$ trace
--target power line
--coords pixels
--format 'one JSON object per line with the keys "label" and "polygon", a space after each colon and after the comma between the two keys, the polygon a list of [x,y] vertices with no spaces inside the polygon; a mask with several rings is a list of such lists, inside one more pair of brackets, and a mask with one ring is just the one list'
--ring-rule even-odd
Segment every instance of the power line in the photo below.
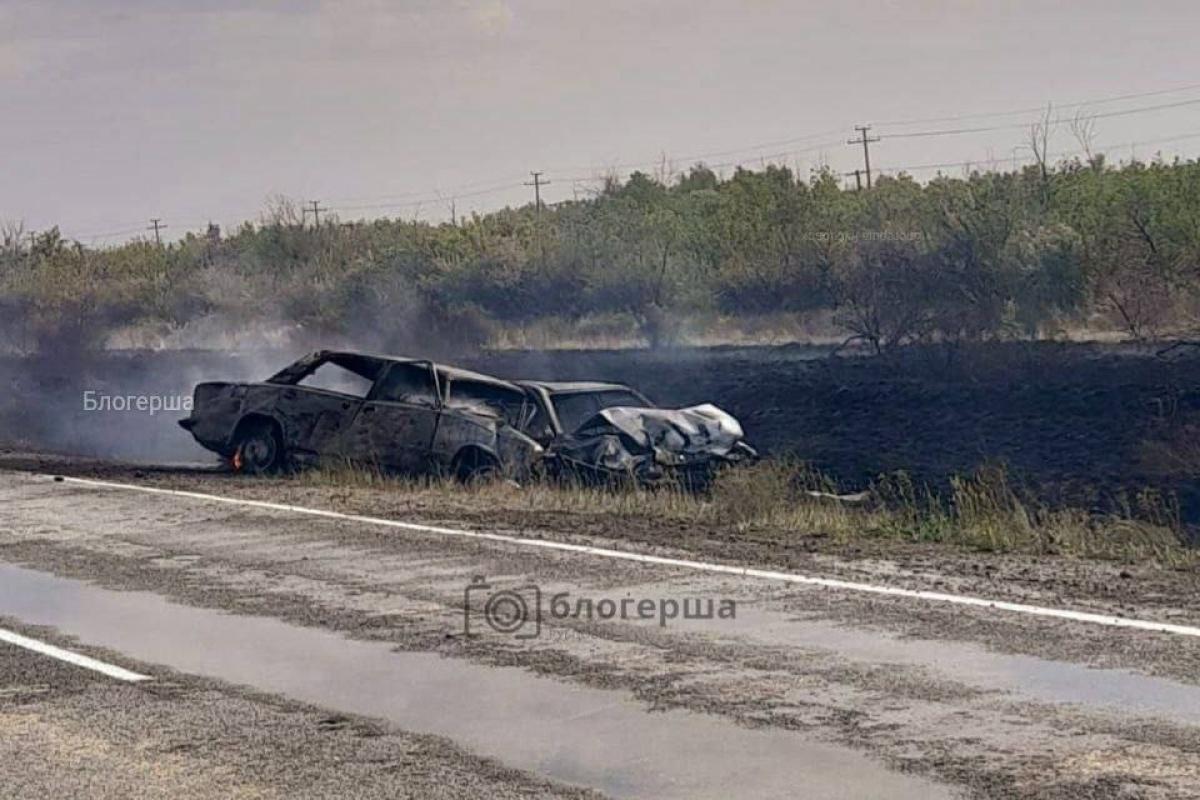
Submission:
{"label": "power line", "polygon": [[[893,172],[911,170],[958,167],[999,161],[993,158],[941,163],[897,166],[872,167],[872,177],[879,172]],[[805,152],[797,151],[773,153],[751,158],[704,165],[708,168],[715,170],[728,167],[738,167],[764,159],[769,162],[783,158],[794,153]],[[1130,143],[1111,147],[1138,146],[1195,138],[1200,134],[1189,134],[1185,135]],[[457,199],[527,186],[532,186],[531,182],[509,184],[475,193],[454,195]],[[339,207],[333,210],[356,210],[387,209],[415,205],[420,203],[386,204],[350,207]],[[607,176],[575,176],[568,179],[574,183],[596,183],[607,179]],[[860,182],[864,171],[860,169],[845,173],[848,178],[858,171]],[[840,146],[841,142],[824,143],[819,147]],[[1053,154],[1056,158],[1074,153]],[[855,144],[861,144],[861,138],[849,142]],[[543,181],[541,185],[545,186],[547,182]]]}
{"label": "power line", "polygon": [[[777,158],[785,156],[806,153],[841,146],[841,141],[828,141],[802,148],[785,150],[780,152],[720,163],[705,163],[702,158],[723,154],[747,152],[743,149],[680,157],[672,160],[679,162],[688,162],[700,164],[709,169],[717,169],[730,166],[739,166],[756,160]],[[639,167],[654,167],[659,162],[638,162],[621,165],[612,165],[606,168],[610,174],[623,174]],[[563,179],[567,180],[593,181],[599,179],[594,174],[586,176],[571,176]],[[788,140],[772,144],[787,144]],[[836,133],[838,129],[828,133]],[[804,140],[813,138],[808,136]]]}
{"label": "power line", "polygon": [[[839,129],[751,145],[745,148],[711,151],[679,157],[677,161],[696,161],[733,153],[741,153],[804,142],[833,133]],[[1028,122],[990,126],[976,126],[941,130],[913,131],[902,133],[882,134],[879,138],[910,138],[957,135],[1027,128]],[[875,123],[876,128],[886,125],[899,126],[927,122],[937,122],[998,117],[1038,112],[1039,106],[1021,109],[952,116],[906,119]],[[1200,83],[1185,86],[1109,97],[1053,106],[1059,110],[1190,91],[1200,88]],[[520,187],[522,183],[473,182],[449,191],[450,198],[459,199],[490,194]],[[1099,113],[1087,116],[1093,119],[1117,117],[1188,106],[1200,103],[1200,99],[1196,99]],[[340,205],[318,210],[369,211],[422,205],[424,199],[411,202]],[[144,228],[130,228],[72,238],[93,240],[134,233]],[[841,142],[824,142],[790,151],[795,154],[836,147]],[[417,197],[435,195],[432,199],[444,197],[443,192],[408,192],[384,197]],[[631,162],[610,167],[613,171],[642,166],[653,166],[653,162]],[[705,165],[714,169],[727,166],[741,166],[753,159]],[[598,179],[594,175],[564,178],[571,181],[592,182]],[[783,152],[757,157],[768,160],[789,155]],[[464,192],[460,190],[476,186],[486,187],[478,191]],[[964,164],[979,162],[958,162]]]}
{"label": "power line", "polygon": [[[705,163],[701,162],[703,167],[710,170],[717,170],[728,167],[738,167],[755,162],[764,163],[770,163],[786,157],[819,150],[823,150],[842,146],[842,141],[829,141],[805,148],[760,155],[749,158],[716,163]],[[576,176],[564,177],[563,180],[583,182],[596,182],[606,180],[608,175],[598,176],[594,174],[586,176],[580,175]],[[628,174],[629,170],[614,170],[611,174],[621,175]]]}
{"label": "power line", "polygon": [[119,230],[97,233],[91,233],[75,235],[71,235],[66,233],[62,234],[64,238],[75,240],[82,240],[86,239],[93,242],[99,239],[110,238],[115,236],[132,234],[148,230],[143,224],[137,226]]}
{"label": "power line", "polygon": [[[678,162],[702,162],[704,159],[786,146],[809,141],[815,138],[832,136],[845,128],[840,127],[798,137],[776,140],[738,148],[679,156],[670,160]],[[605,165],[598,168],[613,171],[622,171],[644,167],[651,168],[657,165],[660,161],[639,161]],[[840,144],[837,142],[819,144],[801,149],[793,152],[806,152]],[[587,169],[595,167],[576,166],[574,167],[561,167],[551,171],[555,173]],[[711,167],[715,165],[705,165]]]}
{"label": "power line", "polygon": [[[424,199],[400,203],[385,203],[345,206],[328,207],[326,211],[351,211],[374,210],[384,210],[419,206],[431,200],[442,199],[437,197],[431,197]],[[528,184],[521,182],[517,182],[478,191],[465,193],[458,193],[447,195],[452,199],[459,200],[523,187]]]}
{"label": "power line", "polygon": [[[815,138],[833,135],[843,129],[840,127],[798,137],[765,142],[741,148],[712,151],[676,157],[674,161],[695,163],[707,158],[748,152],[810,141]],[[1046,105],[994,112],[940,117],[917,118],[880,122],[874,122],[875,126],[902,126],[911,124],[953,121],[1045,112]],[[1180,87],[1120,95],[1064,104],[1053,104],[1054,108],[1069,109],[1133,99],[1173,94],[1200,89],[1200,83]],[[1200,99],[1124,111],[1088,115],[1094,117],[1116,116],[1198,103]],[[654,167],[658,161],[639,161],[610,165],[605,168],[614,171],[623,171],[640,167]],[[1026,128],[1026,123],[965,129],[962,133]],[[950,135],[934,131],[897,134],[884,134],[882,138],[904,138],[927,135]],[[836,146],[839,142],[825,142],[795,151],[801,153]],[[584,167],[552,169],[555,174]]]}
{"label": "power line", "polygon": [[[878,121],[874,124],[882,126],[902,126],[912,124],[943,122],[1040,113],[1047,108],[1043,106],[1029,107],[1004,111],[945,116],[941,117],[912,118],[899,120]],[[1091,100],[1062,104],[1053,104],[1055,108],[1062,109],[1078,108],[1095,105],[1103,105],[1126,100],[1180,93],[1200,89],[1200,84],[1191,84],[1180,87],[1113,96]]]}
{"label": "power line", "polygon": [[[902,138],[916,138],[936,136],[956,135],[1028,128],[1028,123],[1017,123],[994,126],[922,131],[893,134],[884,134],[883,138],[893,139]],[[1179,102],[1086,115],[1086,119],[1097,119],[1124,116],[1200,104],[1200,98]],[[1064,121],[1060,116],[1052,124],[1060,124]]]}
{"label": "power line", "polygon": [[[439,199],[446,196],[457,197],[465,196],[464,191],[479,188],[493,189],[512,188],[511,180],[501,181],[493,179],[486,181],[476,181],[458,185],[449,189],[416,190],[394,194],[335,198],[332,200],[334,208],[343,209],[382,207],[395,207],[387,201],[404,200],[411,198],[426,197],[432,199]],[[368,203],[365,205],[357,204],[361,201]],[[353,205],[344,205],[346,202]]]}
{"label": "power line", "polygon": [[[873,167],[873,173],[914,171],[963,167],[999,161],[993,158],[962,161]],[[403,203],[388,203],[327,207],[321,207],[326,211],[363,211],[396,209],[423,205],[425,199]],[[1184,134],[1107,146],[1098,149],[1113,150],[1129,147],[1146,146],[1200,138],[1200,131]],[[64,234],[65,238],[94,241],[137,233],[148,229],[140,226],[93,233],[74,235]],[[515,182],[492,186],[478,191],[452,194],[451,199],[460,200],[524,187],[529,182]],[[743,165],[757,159],[743,159],[741,160],[705,165],[712,169]],[[580,183],[592,183],[604,179],[593,176],[581,176],[571,179]],[[787,151],[758,157],[770,160],[788,156]],[[1054,159],[1080,154],[1079,150],[1053,154]],[[828,146],[840,145],[840,142],[832,142]],[[853,170],[846,175],[854,175]]]}
{"label": "power line", "polygon": [[[960,167],[968,167],[988,163],[993,164],[1003,159],[990,158],[992,159],[978,159],[963,161],[894,166],[886,166],[877,168],[877,172],[907,172],[911,171]],[[1128,148],[1161,144],[1200,138],[1200,131],[1186,134],[1147,140],[1142,140],[1102,146],[1094,149],[1096,151],[1110,151]],[[1051,159],[1059,159],[1088,154],[1083,149],[1068,151],[1062,151],[1048,155]],[[1024,161],[1030,161],[1027,157]]]}

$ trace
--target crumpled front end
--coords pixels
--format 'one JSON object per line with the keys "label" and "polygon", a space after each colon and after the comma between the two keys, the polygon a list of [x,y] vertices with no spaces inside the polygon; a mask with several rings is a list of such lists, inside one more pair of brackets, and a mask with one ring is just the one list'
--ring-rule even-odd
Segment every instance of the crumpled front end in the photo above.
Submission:
{"label": "crumpled front end", "polygon": [[677,480],[690,488],[705,488],[719,467],[755,459],[758,455],[744,440],[744,432],[736,418],[710,403],[682,409],[615,407],[602,410],[582,425],[575,433],[552,445],[551,456],[561,470],[592,480],[632,479],[643,486]]}

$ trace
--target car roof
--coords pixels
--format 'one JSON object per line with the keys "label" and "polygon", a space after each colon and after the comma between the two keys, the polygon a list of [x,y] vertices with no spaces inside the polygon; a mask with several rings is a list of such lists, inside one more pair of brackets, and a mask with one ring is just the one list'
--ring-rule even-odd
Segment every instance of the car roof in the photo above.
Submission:
{"label": "car roof", "polygon": [[453,380],[473,380],[520,391],[520,387],[513,383],[494,376],[444,364],[428,359],[354,351],[332,350],[323,350],[309,355],[309,359],[335,358],[341,356],[375,359],[392,363],[431,363],[439,373]]}
{"label": "car roof", "polygon": [[560,381],[519,381],[520,385],[541,388],[552,394],[565,394],[607,391],[637,391],[626,385],[614,383],[587,381],[564,382]]}
{"label": "car roof", "polygon": [[453,380],[472,380],[505,387],[520,392],[520,387],[513,383],[497,377],[461,368],[439,364],[435,362],[434,367],[442,374]]}

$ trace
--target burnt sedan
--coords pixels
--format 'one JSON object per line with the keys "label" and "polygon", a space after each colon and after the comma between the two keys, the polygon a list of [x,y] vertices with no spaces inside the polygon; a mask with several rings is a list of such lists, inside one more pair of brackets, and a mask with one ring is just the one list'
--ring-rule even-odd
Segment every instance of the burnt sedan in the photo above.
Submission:
{"label": "burnt sedan", "polygon": [[520,381],[537,406],[524,425],[527,433],[547,448],[545,467],[553,474],[578,478],[591,482],[634,481],[645,486],[673,481],[694,489],[706,488],[719,468],[757,459],[757,452],[745,442],[742,427],[733,416],[709,403],[680,409],[660,409],[639,392],[627,386],[612,383]]}
{"label": "burnt sedan", "polygon": [[226,458],[236,470],[260,474],[327,459],[368,465],[396,472],[452,474],[464,480],[496,475],[526,476],[542,457],[542,446],[521,431],[536,410],[524,389],[497,378],[423,360],[368,355],[352,352],[320,351],[299,360],[264,381],[256,383],[207,382],[195,387],[192,414],[179,422],[204,447]]}

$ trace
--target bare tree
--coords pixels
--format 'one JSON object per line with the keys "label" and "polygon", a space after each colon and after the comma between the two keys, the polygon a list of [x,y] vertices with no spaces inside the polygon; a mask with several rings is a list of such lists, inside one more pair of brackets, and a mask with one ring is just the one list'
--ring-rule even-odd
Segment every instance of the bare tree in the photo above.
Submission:
{"label": "bare tree", "polygon": [[890,243],[862,247],[838,268],[832,282],[832,290],[838,302],[836,322],[852,334],[842,345],[865,340],[876,354],[910,342],[926,339],[933,331],[935,324],[934,316],[936,280],[931,280],[919,256],[909,248],[900,247]]}
{"label": "bare tree", "polygon": [[264,210],[260,216],[260,221],[262,225],[270,227],[298,227],[303,225],[303,207],[299,201],[281,194],[272,194],[266,198]]}
{"label": "bare tree", "polygon": [[2,220],[0,224],[0,245],[6,255],[18,255],[21,251],[21,243],[28,236],[23,221],[9,220]]}
{"label": "bare tree", "polygon": [[1046,199],[1046,193],[1049,177],[1049,158],[1048,145],[1054,123],[1052,119],[1052,106],[1048,105],[1042,119],[1032,125],[1029,134],[1030,149],[1038,166],[1042,182],[1043,192],[1043,199]]}
{"label": "bare tree", "polygon": [[1096,134],[1095,118],[1085,115],[1081,108],[1069,123],[1069,129],[1083,151],[1090,166],[1096,168],[1099,162],[1094,151],[1094,142]]}
{"label": "bare tree", "polygon": [[665,186],[669,186],[677,172],[673,163],[669,159],[665,151],[660,153],[659,163],[656,166],[654,178],[659,183]]}
{"label": "bare tree", "polygon": [[1134,341],[1143,341],[1157,337],[1165,309],[1169,307],[1173,300],[1170,287],[1164,279],[1147,265],[1143,263],[1128,266],[1105,277],[1099,282],[1098,291],[1102,302],[1116,314],[1122,326]]}

